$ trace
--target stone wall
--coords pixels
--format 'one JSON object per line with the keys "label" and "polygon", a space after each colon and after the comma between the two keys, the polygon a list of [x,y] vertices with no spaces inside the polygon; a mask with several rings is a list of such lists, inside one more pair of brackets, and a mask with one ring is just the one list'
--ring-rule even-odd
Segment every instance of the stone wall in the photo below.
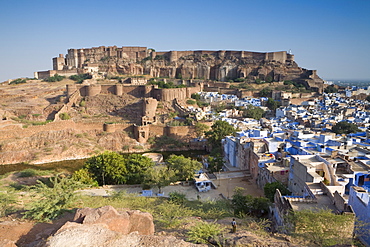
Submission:
{"label": "stone wall", "polygon": [[188,135],[193,129],[193,127],[191,126],[166,126],[165,131],[166,135],[174,138]]}
{"label": "stone wall", "polygon": [[22,125],[18,125],[18,127],[1,128],[0,133],[0,138],[1,140],[17,138],[22,138],[29,137],[36,134],[40,132],[52,131],[57,130],[71,129],[84,131],[93,130],[103,130],[103,123],[77,123],[72,120],[65,120],[61,121],[51,122],[44,125],[33,126],[29,126],[26,128],[22,128]]}
{"label": "stone wall", "polygon": [[[315,88],[319,91],[322,90],[322,85],[323,81],[318,77],[315,70],[308,70],[298,67],[294,60],[294,55],[290,54],[285,51],[271,52],[227,51],[223,50],[215,51],[200,50],[196,51],[171,51],[155,52],[151,49],[144,47],[132,47],[103,46],[84,49],[69,49],[65,58],[60,56],[53,59],[53,67],[59,71],[64,70],[78,69],[77,73],[97,72],[106,73],[133,75],[149,75],[153,77],[185,78],[190,79],[198,78],[224,81],[237,78],[260,79],[264,80],[267,76],[271,76],[275,81],[292,80],[300,81]],[[90,70],[95,67],[98,71]]]}

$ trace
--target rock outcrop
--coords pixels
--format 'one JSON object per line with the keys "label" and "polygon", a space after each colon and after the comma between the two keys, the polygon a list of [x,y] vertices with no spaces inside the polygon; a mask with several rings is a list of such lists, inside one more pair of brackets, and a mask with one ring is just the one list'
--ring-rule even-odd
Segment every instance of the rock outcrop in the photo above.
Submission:
{"label": "rock outcrop", "polygon": [[82,209],[78,209],[72,222],[68,222],[61,227],[53,236],[49,237],[44,246],[53,247],[75,247],[79,246],[102,247],[115,247],[128,246],[135,247],[156,246],[173,247],[171,246],[188,247],[199,246],[176,238],[172,236],[154,236],[154,229],[153,218],[151,214],[136,210],[119,212],[111,206],[105,206],[97,209],[86,208]]}
{"label": "rock outcrop", "polygon": [[143,212],[136,210],[127,211],[119,213],[116,209],[111,206],[105,206],[100,208],[94,209],[88,208],[78,209],[76,213],[73,221],[79,223],[84,224],[103,224],[110,230],[124,234],[128,234],[137,231],[141,235],[152,235],[154,232],[154,227],[153,218],[151,214]]}

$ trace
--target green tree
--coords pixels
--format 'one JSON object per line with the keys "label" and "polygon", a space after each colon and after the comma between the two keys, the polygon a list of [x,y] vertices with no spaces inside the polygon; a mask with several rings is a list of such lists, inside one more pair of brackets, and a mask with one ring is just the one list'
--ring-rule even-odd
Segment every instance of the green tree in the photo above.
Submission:
{"label": "green tree", "polygon": [[191,98],[195,99],[196,100],[200,100],[200,94],[196,93],[192,93],[194,94],[191,94]]}
{"label": "green tree", "polygon": [[346,134],[355,133],[360,131],[357,126],[356,124],[351,123],[344,121],[342,121],[337,123],[332,127],[332,131],[337,134]]}
{"label": "green tree", "polygon": [[148,169],[144,176],[144,180],[143,184],[145,185],[152,186],[157,186],[159,193],[162,193],[162,188],[169,185],[170,183],[175,181],[175,173],[171,168],[170,170],[167,166],[161,165],[159,166],[155,166]]}
{"label": "green tree", "polygon": [[276,101],[269,97],[266,103],[266,105],[271,111],[275,111],[280,105],[281,104],[277,101]]}
{"label": "green tree", "polygon": [[211,126],[211,130],[206,132],[206,136],[208,140],[208,142],[212,147],[212,149],[217,149],[215,150],[221,151],[221,140],[227,136],[233,136],[236,134],[236,130],[233,126],[226,122],[224,121],[218,120],[214,122],[215,123]]}
{"label": "green tree", "polygon": [[107,151],[99,155],[95,156],[88,159],[85,164],[85,168],[87,168],[90,173],[92,173],[95,180],[98,181],[99,185],[112,184],[124,184],[127,180],[127,170],[124,158],[120,155],[115,152],[109,152]]}
{"label": "green tree", "polygon": [[143,181],[143,179],[147,170],[154,166],[154,162],[149,158],[140,154],[131,154],[130,156],[129,154],[125,160],[127,171],[127,184],[141,184]]}
{"label": "green tree", "polygon": [[267,88],[263,88],[259,93],[259,96],[262,97],[267,97],[271,96],[272,89],[268,87],[265,87]]}
{"label": "green tree", "polygon": [[53,219],[65,212],[72,205],[76,198],[76,194],[74,191],[80,186],[74,180],[64,177],[55,176],[55,177],[49,180],[51,185],[50,187],[45,183],[41,182],[32,188],[33,196],[37,198],[37,200],[34,200],[31,204],[31,208],[24,213],[24,217],[39,221],[48,221]]}
{"label": "green tree", "polygon": [[328,86],[324,89],[325,94],[326,93],[337,93],[338,91],[338,90],[335,86],[331,85],[330,85]]}
{"label": "green tree", "polygon": [[203,136],[206,131],[210,129],[211,128],[207,125],[199,122],[197,122],[194,127],[195,128],[195,132],[197,136],[198,138],[199,136],[199,138]]}
{"label": "green tree", "polygon": [[279,190],[282,195],[290,195],[291,193],[285,185],[278,181],[274,182],[265,184],[264,189],[264,193],[265,197],[269,199],[272,202],[274,202],[274,197],[276,190],[276,189],[280,189]]}
{"label": "green tree", "polygon": [[208,159],[208,171],[211,172],[218,172],[223,168],[224,162],[222,157],[219,153],[214,156],[209,156]]}
{"label": "green tree", "polygon": [[69,120],[71,118],[69,114],[65,112],[61,113],[60,112],[59,116],[61,120]]}
{"label": "green tree", "polygon": [[202,164],[199,162],[190,158],[187,158],[182,155],[179,156],[175,155],[170,155],[166,162],[165,162],[169,170],[173,170],[175,173],[176,181],[179,181],[192,180],[196,171],[202,168]]}
{"label": "green tree", "polygon": [[252,118],[258,120],[262,118],[265,111],[259,107],[258,106],[254,106],[250,104],[251,105],[248,105],[246,109],[243,109],[243,117],[250,118]]}

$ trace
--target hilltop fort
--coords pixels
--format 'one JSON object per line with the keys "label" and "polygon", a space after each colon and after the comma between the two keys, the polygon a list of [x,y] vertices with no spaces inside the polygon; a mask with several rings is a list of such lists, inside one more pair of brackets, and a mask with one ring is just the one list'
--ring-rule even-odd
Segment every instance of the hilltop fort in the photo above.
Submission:
{"label": "hilltop fort", "polygon": [[125,75],[138,76],[147,75],[151,77],[155,77],[179,79],[198,79],[218,81],[224,82],[240,78],[251,82],[257,80],[286,81],[288,80],[300,83],[318,92],[322,91],[323,80],[317,75],[316,70],[309,70],[299,67],[294,60],[294,55],[287,51],[269,52],[229,51],[222,50],[216,51],[199,50],[195,51],[168,51],[158,52],[153,49],[145,47],[133,47],[101,46],[91,48],[69,49],[66,55],[61,54],[57,57],[53,58],[53,70],[35,72],[35,78],[44,79],[56,74],[66,76],[89,73],[96,77],[112,75]]}
{"label": "hilltop fort", "polygon": [[[204,141],[193,141],[197,138],[195,123],[201,121],[208,125],[212,124],[212,118],[207,112],[217,109],[219,102],[193,98],[200,92],[226,94],[241,98],[270,97],[281,102],[284,107],[292,102],[319,96],[326,86],[314,70],[309,70],[299,67],[290,52],[208,51],[171,51],[157,52],[153,49],[144,47],[130,47],[102,46],[88,49],[69,49],[66,55],[61,54],[53,59],[53,70],[34,72],[37,80],[21,78],[10,82],[1,88],[2,98],[0,112],[2,116],[0,136],[0,164],[7,164],[23,162],[42,162],[75,158],[88,157],[105,150],[132,152],[142,151],[154,148],[158,150],[187,150],[191,149],[204,150],[206,146]],[[222,100],[223,107],[236,108],[232,100]],[[226,109],[236,116],[242,117],[242,111]],[[62,80],[55,81],[56,76]]]}

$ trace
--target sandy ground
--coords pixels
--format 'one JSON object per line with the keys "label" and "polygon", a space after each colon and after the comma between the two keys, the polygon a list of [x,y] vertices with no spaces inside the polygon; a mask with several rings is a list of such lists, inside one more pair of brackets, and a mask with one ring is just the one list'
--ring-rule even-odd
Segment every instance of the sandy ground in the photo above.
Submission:
{"label": "sandy ground", "polygon": [[[218,199],[223,197],[230,198],[233,194],[235,187],[241,187],[245,189],[243,193],[255,196],[263,196],[263,190],[259,189],[255,183],[249,179],[245,177],[243,173],[239,172],[228,172],[226,173],[220,173],[219,179],[210,179],[217,188],[213,189],[207,192],[198,192],[194,185],[172,185],[162,188],[162,192],[164,192],[164,196],[168,196],[170,192],[177,192],[185,194],[187,199],[192,200],[197,200],[199,194],[200,200],[207,200]],[[118,186],[106,186],[102,188],[89,189],[81,190],[80,192],[87,195],[96,196],[109,196],[110,193],[114,192],[125,191],[128,193],[132,193],[141,194],[142,190],[141,186],[133,186],[122,185]],[[158,189],[153,187],[152,191],[154,196],[158,193]]]}

